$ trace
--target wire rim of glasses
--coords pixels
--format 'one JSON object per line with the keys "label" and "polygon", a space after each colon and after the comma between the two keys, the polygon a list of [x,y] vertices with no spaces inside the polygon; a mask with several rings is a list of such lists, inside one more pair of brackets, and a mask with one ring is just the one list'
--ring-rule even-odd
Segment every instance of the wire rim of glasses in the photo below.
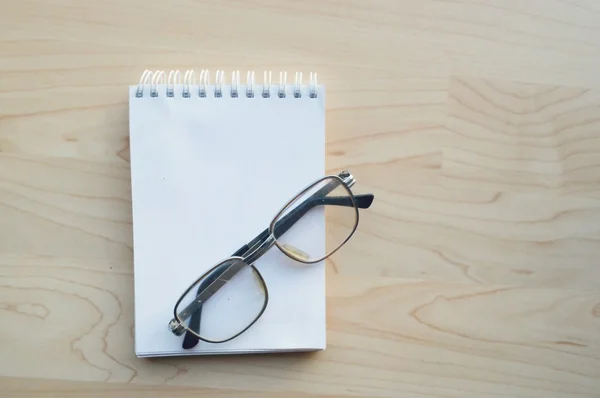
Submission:
{"label": "wire rim of glasses", "polygon": [[[272,237],[274,237],[274,245],[284,254],[288,257],[296,261],[307,264],[314,264],[322,261],[333,255],[336,252],[349,241],[358,228],[359,220],[359,210],[354,195],[344,179],[337,175],[327,175],[315,181],[306,187],[285,204],[272,220],[269,226],[269,232]],[[355,220],[354,224],[349,234],[339,245],[321,257],[316,259],[305,259],[296,255],[284,246],[276,236],[275,233],[275,226],[279,218],[283,215],[290,205],[294,203],[297,199],[314,187],[326,180],[336,180],[339,184],[339,186],[346,190],[353,205]],[[348,176],[353,180],[352,174]]]}
{"label": "wire rim of glasses", "polygon": [[[260,319],[267,307],[269,300],[269,294],[267,284],[259,270],[253,264],[249,264],[240,256],[231,256],[221,261],[209,269],[194,281],[183,293],[177,301],[173,308],[173,312],[174,318],[169,322],[168,327],[175,336],[180,336],[187,332],[190,333],[200,340],[209,343],[223,343],[234,339],[244,333]],[[186,322],[179,317],[178,309],[181,303],[190,292],[199,285],[201,281],[207,277],[213,272],[219,268],[217,267],[232,261],[238,261],[242,263],[247,267],[251,268],[261,284],[264,294],[264,301],[260,310],[249,324],[237,333],[225,339],[210,339],[196,332],[186,324]]]}

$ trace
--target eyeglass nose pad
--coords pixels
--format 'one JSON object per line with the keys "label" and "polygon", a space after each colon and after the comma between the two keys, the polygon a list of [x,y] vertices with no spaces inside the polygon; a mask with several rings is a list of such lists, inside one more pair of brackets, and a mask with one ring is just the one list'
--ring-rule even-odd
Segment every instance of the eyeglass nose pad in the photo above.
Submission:
{"label": "eyeglass nose pad", "polygon": [[308,254],[301,250],[287,243],[282,243],[281,246],[290,254],[296,259],[300,261],[304,261],[309,260],[310,256]]}
{"label": "eyeglass nose pad", "polygon": [[185,331],[185,327],[177,320],[174,318],[169,322],[168,327],[171,332],[177,336],[179,336],[183,335]]}

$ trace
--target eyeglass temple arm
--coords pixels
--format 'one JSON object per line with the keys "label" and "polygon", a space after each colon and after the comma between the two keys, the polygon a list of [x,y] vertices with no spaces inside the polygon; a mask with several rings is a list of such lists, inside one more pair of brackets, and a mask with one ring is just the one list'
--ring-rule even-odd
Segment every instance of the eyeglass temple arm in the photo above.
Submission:
{"label": "eyeglass temple arm", "polygon": [[[347,196],[311,198],[291,211],[278,222],[275,227],[275,235],[280,236],[286,232],[303,216],[314,207],[321,205],[328,205],[353,207],[352,199]],[[237,256],[244,257],[252,249],[267,240],[270,234],[268,227],[251,241],[236,251],[232,256]],[[355,195],[355,202],[358,208],[365,209],[369,208],[374,199],[374,194],[364,194],[360,195]]]}
{"label": "eyeglass temple arm", "polygon": [[[275,227],[275,235],[280,236],[286,232],[303,216],[314,207],[321,205],[327,205],[353,207],[352,199],[347,196],[332,197],[312,198],[303,203],[291,211],[278,222]],[[237,256],[244,257],[252,249],[267,240],[270,234],[268,227],[247,244],[238,249],[232,256]],[[354,196],[357,207],[361,209],[368,209],[374,200],[374,194],[363,194]]]}
{"label": "eyeglass temple arm", "polygon": [[[349,207],[353,206],[351,198],[347,196],[340,196],[336,197],[313,197],[300,205],[291,211],[279,221],[275,227],[275,233],[278,237],[283,234],[288,230],[303,216],[314,207],[321,205],[345,206]],[[251,241],[237,250],[232,256],[238,256],[242,257],[259,244],[267,240],[270,235],[269,229],[267,228]],[[197,295],[201,294],[208,286],[221,276],[227,269],[221,270],[217,269],[212,274],[207,276],[200,284],[198,288]],[[374,199],[374,194],[365,194],[361,195],[355,195],[355,202],[358,208],[364,209],[369,208]],[[189,328],[193,330],[199,330],[201,318],[202,305],[192,314],[189,325]],[[199,341],[198,337],[189,332],[186,332],[182,346],[185,349],[190,349],[196,346]]]}
{"label": "eyeglass temple arm", "polygon": [[[354,196],[355,201],[349,196],[328,197],[327,195],[339,186],[339,180],[335,180],[329,182],[313,193],[276,223],[273,233],[276,236],[281,236],[286,232],[303,216],[310,210],[318,205],[324,205],[353,206],[355,202],[359,208],[368,208],[371,204],[374,198],[372,194]],[[355,184],[355,179],[348,171],[344,170],[337,176],[347,188],[351,188]]]}
{"label": "eyeglass temple arm", "polygon": [[[353,207],[354,205],[351,198],[348,196],[338,196],[326,197],[314,197],[301,204],[291,211],[280,220],[276,224],[274,228],[274,236],[281,236],[291,228],[294,224],[314,207],[322,205]],[[374,199],[374,194],[355,195],[355,202],[358,208],[365,209],[370,207]]]}

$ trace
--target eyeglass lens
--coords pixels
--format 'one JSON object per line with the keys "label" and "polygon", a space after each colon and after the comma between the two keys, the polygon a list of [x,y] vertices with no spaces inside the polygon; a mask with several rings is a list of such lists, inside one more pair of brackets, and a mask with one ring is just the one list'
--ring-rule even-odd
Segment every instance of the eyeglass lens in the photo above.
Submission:
{"label": "eyeglass lens", "polygon": [[357,208],[352,194],[343,182],[336,178],[330,177],[317,182],[295,198],[276,218],[271,225],[272,232],[281,250],[297,260],[310,262],[324,258],[341,246],[353,233],[358,222]]}
{"label": "eyeglass lens", "polygon": [[175,310],[179,319],[187,329],[199,337],[212,342],[220,342],[228,340],[242,332],[258,318],[266,306],[267,296],[264,282],[255,269],[238,259],[228,259],[216,266],[200,280],[185,294]]}

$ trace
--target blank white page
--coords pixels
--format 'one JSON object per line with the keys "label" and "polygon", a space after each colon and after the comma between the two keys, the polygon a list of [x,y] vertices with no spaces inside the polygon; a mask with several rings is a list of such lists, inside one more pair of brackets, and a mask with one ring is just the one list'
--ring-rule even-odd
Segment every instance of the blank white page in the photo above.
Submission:
{"label": "blank white page", "polygon": [[[272,86],[270,99],[260,96],[262,86],[255,87],[255,98],[246,98],[244,86],[239,87],[239,98],[230,98],[230,86],[223,86],[223,97],[214,99],[214,86],[207,86],[207,98],[198,97],[198,86],[190,86],[190,98],[182,97],[182,85],[175,85],[174,97],[166,97],[166,85],[158,85],[157,98],[149,95],[150,86],[146,84],[142,98],[135,97],[138,86],[130,86],[130,137],[134,246],[135,312],[135,351],[138,356],[155,356],[242,352],[310,350],[324,349],[326,336],[325,313],[325,264],[299,265],[274,247],[255,264],[264,277],[269,293],[268,305],[262,317],[247,331],[229,342],[217,344],[201,342],[192,350],[182,350],[183,337],[174,336],[167,328],[176,300],[193,281],[218,262],[232,254],[266,228],[279,209],[300,190],[324,174],[325,106],[324,88],[318,85],[317,98],[309,98],[307,86],[302,86],[302,98],[294,98],[291,86],[287,87],[285,99],[276,95],[278,87]],[[312,235],[310,252],[325,252],[325,228],[323,219],[320,230],[295,232]]]}

